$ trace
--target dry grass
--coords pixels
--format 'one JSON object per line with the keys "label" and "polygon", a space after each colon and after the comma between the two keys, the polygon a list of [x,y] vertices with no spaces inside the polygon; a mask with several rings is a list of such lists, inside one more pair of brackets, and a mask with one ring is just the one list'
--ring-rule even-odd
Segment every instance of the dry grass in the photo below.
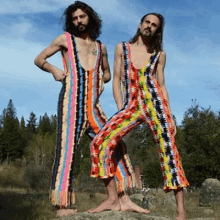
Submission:
{"label": "dry grass", "polygon": [[98,193],[91,193],[93,194],[87,193],[76,193],[76,204],[72,206],[80,211],[84,211],[88,210],[92,208],[94,208],[99,205],[102,201],[103,201],[108,197],[104,194]]}
{"label": "dry grass", "polygon": [[[44,192],[36,192],[25,189],[9,188],[0,188],[0,219],[6,220],[10,220],[14,219],[19,220],[47,220],[55,218],[55,210],[50,204],[48,200],[48,193]],[[187,216],[187,219],[200,218],[211,218],[220,219],[220,205],[215,204],[211,207],[199,207],[199,191],[194,192],[190,193],[189,192],[185,193],[185,204]],[[155,206],[151,207],[151,212],[153,212],[158,216],[166,216],[172,218],[176,215],[176,210],[175,199],[172,192],[167,194],[160,190],[148,193],[147,196],[154,198],[152,204]],[[98,205],[106,198],[106,194],[96,193],[92,193],[83,192],[79,193],[76,193],[76,204],[71,207],[81,211],[85,211],[94,207]],[[207,214],[203,211],[209,209],[214,211],[215,213]]]}
{"label": "dry grass", "polygon": [[[193,192],[185,192],[185,203],[186,215],[187,219],[200,218],[211,218],[220,219],[220,204],[216,204],[210,207],[200,207],[199,204],[199,190],[197,190]],[[174,194],[171,192],[167,194],[166,194],[162,191],[159,191],[155,192],[150,192],[148,196],[151,197],[151,196],[156,198],[154,203],[155,207],[150,210],[160,215],[165,217],[166,216],[172,218],[176,217],[176,207]],[[206,210],[212,210],[215,212],[213,213],[206,213],[205,209]]]}
{"label": "dry grass", "polygon": [[10,187],[8,186],[19,188],[24,188],[28,187],[28,184],[25,182],[24,177],[24,169],[20,168],[22,167],[17,167],[13,165],[4,164],[0,166],[0,187]]}

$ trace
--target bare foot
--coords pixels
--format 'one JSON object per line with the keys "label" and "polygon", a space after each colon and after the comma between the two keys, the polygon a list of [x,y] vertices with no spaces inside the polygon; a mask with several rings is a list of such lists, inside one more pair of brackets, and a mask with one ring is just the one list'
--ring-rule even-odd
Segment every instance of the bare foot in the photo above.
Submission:
{"label": "bare foot", "polygon": [[186,220],[185,213],[184,209],[183,211],[177,211],[178,214],[177,215],[175,219],[176,220]]}
{"label": "bare foot", "polygon": [[121,207],[121,211],[131,211],[140,213],[145,214],[149,214],[150,212],[149,210],[145,209],[144,209],[140,207],[136,204],[132,202],[128,196],[122,196],[119,200]]}
{"label": "bare foot", "polygon": [[120,208],[120,204],[118,200],[110,199],[108,197],[108,199],[104,201],[104,202],[94,209],[91,209],[87,211],[90,213],[96,213],[101,212],[107,210],[120,210],[121,206]]}
{"label": "bare foot", "polygon": [[56,214],[56,218],[64,217],[72,215],[76,213],[77,211],[77,209],[60,209],[58,210],[57,210]]}

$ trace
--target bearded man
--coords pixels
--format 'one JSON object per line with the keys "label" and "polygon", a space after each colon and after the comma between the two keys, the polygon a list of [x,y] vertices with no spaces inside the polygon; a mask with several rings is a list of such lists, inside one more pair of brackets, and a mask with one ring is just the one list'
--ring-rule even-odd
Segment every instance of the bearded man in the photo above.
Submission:
{"label": "bearded man", "polygon": [[[171,116],[168,94],[165,84],[164,73],[166,55],[162,48],[162,43],[164,23],[164,19],[162,15],[157,13],[149,13],[142,17],[136,35],[132,38],[130,42],[123,42],[117,45],[115,52],[114,70],[113,87],[114,97],[119,111],[114,115],[111,118],[101,130],[91,143],[92,161],[91,177],[101,177],[107,183],[106,187],[108,196],[107,200],[96,208],[88,211],[92,213],[99,212],[108,209],[113,209],[118,206],[122,211],[133,211],[148,214],[150,211],[142,209],[132,202],[129,197],[123,194],[119,196],[115,188],[115,181],[114,176],[116,172],[109,172],[109,167],[115,167],[112,158],[114,154],[114,150],[120,140],[135,127],[141,123],[146,123],[154,135],[158,148],[163,176],[164,176],[164,191],[167,192],[173,190],[175,194],[177,203],[177,220],[185,220],[183,188],[189,185],[184,173],[175,141],[176,128],[175,123]],[[124,87],[124,97],[123,99],[121,88],[121,82]],[[93,169],[97,167],[98,165],[99,169]]]}
{"label": "bearded man", "polygon": [[[43,50],[35,59],[35,64],[43,70],[52,74],[56,81],[62,82],[62,88],[59,95],[58,108],[58,122],[57,145],[56,154],[53,171],[51,189],[51,203],[57,207],[57,217],[65,216],[73,214],[78,211],[66,208],[75,203],[75,196],[72,187],[73,180],[72,175],[74,164],[74,156],[81,137],[85,131],[92,139],[107,122],[107,118],[101,108],[99,101],[99,97],[103,89],[103,83],[107,83],[111,77],[106,48],[104,44],[97,40],[101,32],[101,21],[99,15],[88,5],[79,1],[77,1],[65,10],[64,15],[64,29],[65,33],[59,36],[52,42],[50,46]],[[126,153],[126,149],[124,144],[121,140],[115,152],[114,157],[115,164],[118,164],[117,174],[115,177],[118,188],[122,191],[134,185],[134,173],[128,157]],[[61,70],[47,62],[46,59],[59,51],[62,53],[64,71]]]}

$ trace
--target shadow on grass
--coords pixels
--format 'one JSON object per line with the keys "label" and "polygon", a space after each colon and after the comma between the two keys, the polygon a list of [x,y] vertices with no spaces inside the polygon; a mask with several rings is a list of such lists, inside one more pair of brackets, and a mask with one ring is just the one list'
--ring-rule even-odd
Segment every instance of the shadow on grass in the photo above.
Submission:
{"label": "shadow on grass", "polygon": [[51,219],[55,217],[52,206],[49,205],[48,198],[48,193],[31,193],[24,192],[17,190],[0,190],[0,219],[5,220],[30,220],[47,219]]}
{"label": "shadow on grass", "polygon": [[[49,193],[41,192],[28,192],[24,189],[0,189],[0,220],[47,220],[55,218],[55,209],[50,204],[49,199]],[[85,192],[80,193],[76,193],[76,197],[77,203],[70,208],[75,208],[79,211],[85,211],[91,208],[93,208],[100,204],[107,196],[99,193],[92,194]]]}

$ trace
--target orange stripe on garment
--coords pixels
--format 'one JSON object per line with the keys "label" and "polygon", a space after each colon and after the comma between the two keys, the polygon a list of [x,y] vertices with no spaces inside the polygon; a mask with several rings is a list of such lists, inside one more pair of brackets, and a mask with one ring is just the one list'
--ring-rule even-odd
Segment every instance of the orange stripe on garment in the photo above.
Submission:
{"label": "orange stripe on garment", "polygon": [[91,127],[93,128],[95,133],[97,134],[99,131],[100,130],[99,127],[94,119],[93,112],[93,98],[94,100],[93,93],[93,71],[92,69],[89,73],[88,82],[88,104],[87,102],[88,110],[88,117],[90,124],[91,122]]}

